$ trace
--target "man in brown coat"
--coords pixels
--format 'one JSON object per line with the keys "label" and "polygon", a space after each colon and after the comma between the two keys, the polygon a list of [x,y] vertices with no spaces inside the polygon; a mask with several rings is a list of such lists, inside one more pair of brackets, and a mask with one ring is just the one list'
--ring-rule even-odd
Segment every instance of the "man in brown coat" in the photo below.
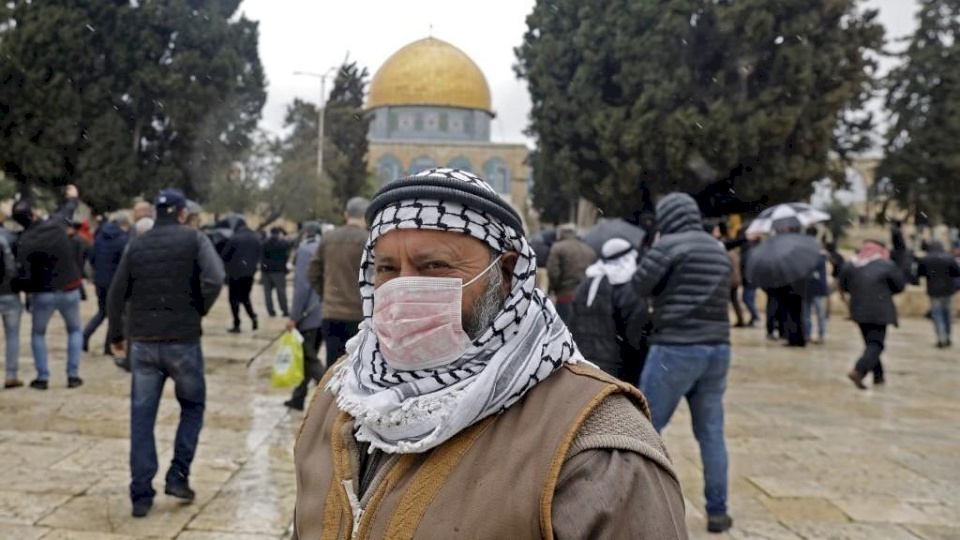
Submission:
{"label": "man in brown coat", "polygon": [[308,270],[308,280],[322,301],[322,319],[321,334],[326,346],[327,367],[331,365],[344,354],[347,341],[357,334],[363,316],[360,293],[357,278],[367,236],[366,224],[363,217],[370,202],[361,197],[354,197],[347,202],[345,214],[346,224],[325,235],[317,250]]}
{"label": "man in brown coat", "polygon": [[547,262],[550,292],[555,293],[555,302],[557,311],[563,321],[569,325],[572,314],[572,307],[576,288],[584,280],[586,269],[597,259],[597,253],[587,244],[577,237],[575,225],[567,224],[558,228],[557,235],[557,242],[552,246]]}
{"label": "man in brown coat", "polygon": [[635,388],[606,375],[584,359],[549,299],[535,287],[536,261],[517,213],[482,180],[469,173],[452,169],[434,169],[389,183],[372,200],[366,216],[371,227],[361,263],[360,284],[364,320],[343,361],[328,371],[307,411],[295,449],[297,484],[294,539],[380,538],[446,539],[451,538],[621,538],[667,540],[687,538],[682,494],[670,458],[650,422],[645,400]]}

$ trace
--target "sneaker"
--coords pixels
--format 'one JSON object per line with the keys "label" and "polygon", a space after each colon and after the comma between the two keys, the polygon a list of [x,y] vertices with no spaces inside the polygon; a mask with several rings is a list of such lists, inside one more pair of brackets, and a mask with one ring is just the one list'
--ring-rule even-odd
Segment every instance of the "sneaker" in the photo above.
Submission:
{"label": "sneaker", "polygon": [[711,533],[724,533],[732,527],[733,521],[729,515],[724,514],[722,515],[712,515],[708,517],[707,531]]}
{"label": "sneaker", "polygon": [[10,379],[6,379],[4,385],[4,389],[9,389],[18,388],[24,386],[24,383],[20,380],[16,378],[12,378]]}
{"label": "sneaker", "polygon": [[81,378],[77,377],[69,377],[67,387],[70,388],[75,388],[79,387],[83,385],[83,381]]}
{"label": "sneaker", "polygon": [[195,498],[195,492],[189,486],[188,481],[183,481],[182,483],[172,484],[167,484],[165,490],[165,494],[169,495],[188,502],[192,502]]}
{"label": "sneaker", "polygon": [[152,507],[153,502],[152,499],[145,499],[134,502],[132,506],[132,516],[136,518],[141,518],[146,517]]}
{"label": "sneaker", "polygon": [[284,402],[284,405],[288,408],[293,410],[302,411],[304,410],[304,405],[303,401],[298,401],[291,399]]}
{"label": "sneaker", "polygon": [[31,382],[29,386],[34,389],[41,390],[48,390],[48,381],[38,379]]}
{"label": "sneaker", "polygon": [[229,328],[227,332],[233,334],[239,334],[241,333],[241,329],[238,327]]}

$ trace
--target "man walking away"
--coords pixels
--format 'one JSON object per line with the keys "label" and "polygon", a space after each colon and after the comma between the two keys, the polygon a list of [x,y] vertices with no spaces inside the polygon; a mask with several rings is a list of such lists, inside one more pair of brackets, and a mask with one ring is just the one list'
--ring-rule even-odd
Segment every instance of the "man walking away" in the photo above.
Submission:
{"label": "man walking away", "polygon": [[[195,455],[205,407],[204,361],[201,346],[201,320],[210,310],[220,292],[225,276],[223,266],[212,244],[205,235],[184,225],[187,216],[185,196],[178,189],[166,189],[155,200],[158,217],[154,228],[133,240],[121,261],[108,294],[108,306],[111,349],[116,356],[126,356],[128,339],[132,377],[130,431],[130,493],[134,517],[145,517],[150,510],[155,494],[152,481],[158,470],[154,428],[163,388],[167,378],[173,379],[181,413],[175,439],[173,459],[166,475],[165,493],[190,502],[195,495],[189,484],[190,467]],[[125,335],[124,314],[126,308],[129,316],[128,324],[129,332]]]}
{"label": "man walking away", "polygon": [[750,254],[750,250],[754,247],[759,244],[760,238],[754,235],[746,237],[746,242],[740,246],[740,265],[739,269],[742,283],[742,292],[741,296],[743,303],[747,308],[750,314],[750,319],[746,326],[753,327],[758,326],[760,318],[758,309],[756,304],[757,286],[749,281],[746,276],[746,269]]}
{"label": "man walking away", "polygon": [[586,269],[597,259],[597,254],[589,245],[577,238],[576,229],[573,224],[566,224],[558,228],[557,235],[557,241],[551,248],[547,263],[550,292],[554,293],[556,297],[555,303],[558,314],[565,323],[569,323],[573,310],[572,304],[576,288],[584,279]]}
{"label": "man walking away", "polygon": [[359,323],[364,319],[358,279],[361,261],[367,238],[366,222],[364,216],[370,201],[361,197],[354,197],[347,202],[345,214],[346,224],[327,233],[318,247],[308,269],[308,280],[323,302],[322,309],[322,337],[326,344],[327,367],[332,366],[346,351],[346,342],[359,332]]}
{"label": "man walking away", "polygon": [[956,291],[955,280],[960,277],[960,268],[956,259],[952,254],[945,252],[942,244],[938,241],[933,241],[929,243],[926,255],[919,261],[918,270],[918,276],[926,278],[931,314],[937,336],[937,348],[943,348],[952,346],[951,334],[952,318],[952,296]]}
{"label": "man walking away", "polygon": [[321,332],[322,324],[320,298],[310,285],[307,276],[311,260],[319,245],[321,228],[319,222],[308,222],[303,224],[302,230],[303,240],[296,253],[295,258],[294,284],[292,312],[294,316],[287,321],[286,329],[290,331],[296,328],[303,337],[304,373],[304,381],[294,390],[290,399],[283,404],[294,410],[303,410],[310,380],[319,383],[325,371],[318,358],[320,345],[322,341]]}
{"label": "man walking away", "polygon": [[18,379],[19,361],[19,335],[22,310],[22,305],[19,294],[13,287],[14,283],[18,276],[18,271],[15,256],[13,249],[16,244],[16,235],[3,227],[0,220],[0,255],[2,259],[0,266],[0,315],[3,319],[5,344],[5,377],[4,388],[8,389],[22,387],[24,383]]}
{"label": "man walking away", "polygon": [[892,296],[903,291],[906,285],[906,278],[898,265],[891,260],[889,251],[879,241],[865,240],[856,256],[842,269],[840,281],[840,290],[850,294],[850,318],[859,325],[865,344],[865,349],[853,370],[848,373],[848,377],[858,389],[866,389],[863,380],[867,373],[873,373],[874,385],[883,385],[885,380],[881,357],[885,344],[887,325],[898,325],[897,311]]}
{"label": "man walking away", "polygon": [[647,326],[649,319],[646,298],[638,297],[631,282],[637,267],[638,252],[627,240],[616,238],[604,242],[600,259],[586,270],[586,278],[576,289],[570,330],[582,354],[605,372],[633,385],[639,385],[640,374],[647,354]]}
{"label": "man walking away", "polygon": [[[827,321],[828,323],[827,300],[830,293],[827,272],[828,254],[824,251],[815,272],[810,278],[807,285],[806,295],[804,298],[803,311],[805,334],[813,344],[820,345],[824,343]],[[813,316],[815,312],[817,323],[817,337],[813,338]],[[807,234],[816,237],[816,229],[808,229]]]}
{"label": "man walking away", "polygon": [[25,229],[20,237],[17,252],[19,271],[19,285],[28,296],[32,307],[32,327],[31,344],[37,376],[30,384],[31,388],[45,391],[48,387],[49,379],[48,350],[46,340],[47,327],[54,312],[59,312],[64,320],[67,332],[67,387],[74,388],[81,386],[83,382],[79,375],[79,366],[83,341],[80,311],[80,291],[82,279],[75,248],[65,229],[78,204],[78,192],[74,186],[67,186],[67,201],[61,210],[45,221],[40,220],[28,200],[21,200],[14,205],[13,218]]}
{"label": "man walking away", "polygon": [[708,531],[716,533],[727,531],[733,524],[727,512],[728,477],[727,472],[728,460],[724,437],[723,399],[730,362],[730,326],[727,308],[731,273],[730,261],[723,246],[704,230],[699,209],[694,199],[687,194],[673,193],[664,197],[657,205],[657,218],[661,235],[641,263],[632,281],[639,296],[653,298],[653,331],[650,351],[641,378],[641,390],[647,396],[655,429],[659,432],[667,425],[681,398],[686,398],[691,412],[694,432],[700,447],[703,464]]}
{"label": "man walking away", "polygon": [[268,314],[271,318],[276,316],[273,301],[273,292],[275,289],[283,318],[289,318],[289,312],[287,299],[286,280],[288,270],[287,266],[293,245],[286,237],[283,227],[275,227],[270,230],[270,235],[263,244],[263,251],[261,271],[262,282],[266,306]]}
{"label": "man walking away", "polygon": [[[114,220],[104,224],[97,231],[90,258],[94,273],[94,283],[96,290],[98,305],[98,311],[88,323],[83,332],[83,350],[88,352],[90,338],[106,318],[106,303],[107,293],[129,239],[131,224],[127,216],[121,213]],[[108,339],[104,341],[104,355],[110,355]]]}
{"label": "man walking away", "polygon": [[233,318],[233,326],[228,332],[233,333],[241,333],[240,306],[244,307],[251,320],[253,330],[258,330],[258,320],[250,299],[254,278],[262,257],[262,243],[255,233],[247,226],[245,219],[238,217],[234,234],[226,242],[223,251],[223,258],[228,279],[230,305]]}

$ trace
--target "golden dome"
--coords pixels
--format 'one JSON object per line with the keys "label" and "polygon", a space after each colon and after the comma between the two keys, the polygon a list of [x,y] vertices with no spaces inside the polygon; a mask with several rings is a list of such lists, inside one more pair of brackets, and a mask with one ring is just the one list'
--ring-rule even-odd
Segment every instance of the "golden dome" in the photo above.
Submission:
{"label": "golden dome", "polygon": [[366,108],[390,106],[419,105],[454,107],[482,110],[492,114],[490,89],[482,71],[464,52],[447,42],[430,37],[408,44],[392,55],[376,73],[371,83]]}

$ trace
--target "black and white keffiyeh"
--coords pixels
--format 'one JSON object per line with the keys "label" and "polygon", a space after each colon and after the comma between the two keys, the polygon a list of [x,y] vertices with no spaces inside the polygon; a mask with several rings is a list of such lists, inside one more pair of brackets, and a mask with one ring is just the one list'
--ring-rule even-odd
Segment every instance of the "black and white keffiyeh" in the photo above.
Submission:
{"label": "black and white keffiyeh", "polygon": [[[536,265],[534,252],[521,233],[484,213],[473,210],[457,202],[411,199],[391,203],[378,212],[370,224],[371,230],[361,265],[360,285],[363,302],[364,319],[360,332],[348,345],[348,358],[333,376],[327,387],[336,394],[338,407],[355,418],[356,438],[388,453],[419,453],[440,445],[464,429],[489,416],[503,411],[565,363],[583,361],[571,335],[547,297],[535,287]],[[427,229],[467,234],[484,242],[499,253],[514,251],[520,255],[514,270],[511,291],[491,326],[476,339],[460,359],[443,368],[415,371],[398,371],[389,367],[380,353],[376,335],[370,326],[375,299],[374,286],[374,245],[379,237],[395,229]],[[492,188],[473,174],[451,169],[431,169],[416,176],[444,176],[484,187],[497,197]]]}

